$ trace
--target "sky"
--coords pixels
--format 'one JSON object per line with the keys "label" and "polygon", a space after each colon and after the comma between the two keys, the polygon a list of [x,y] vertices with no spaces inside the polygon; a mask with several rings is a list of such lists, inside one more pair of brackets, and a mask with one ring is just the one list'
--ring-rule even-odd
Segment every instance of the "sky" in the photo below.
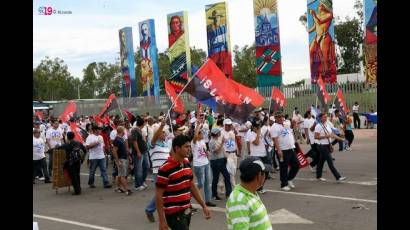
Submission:
{"label": "sky", "polygon": [[[114,63],[119,57],[119,43],[118,30],[129,25],[133,30],[134,51],[139,43],[138,22],[148,19],[154,19],[158,51],[162,52],[168,47],[166,14],[184,10],[188,11],[189,35],[190,46],[207,51],[205,15],[205,5],[221,2],[220,0],[87,0],[33,0],[33,69],[47,56],[52,58],[57,57],[63,59],[72,75],[81,79],[83,75],[82,71],[90,62],[103,62]],[[305,29],[299,21],[299,17],[306,12],[307,6],[306,0],[278,0],[278,7],[280,38],[282,58],[283,83],[287,84],[310,77],[308,46],[308,35]],[[227,0],[228,6],[230,33],[231,49],[236,45],[240,47],[253,44],[255,38],[253,10],[253,0]],[[355,0],[333,0],[334,16],[342,18],[355,16],[355,11],[353,7]],[[61,14],[39,15],[39,7],[51,7],[57,11],[71,11],[71,14]]]}

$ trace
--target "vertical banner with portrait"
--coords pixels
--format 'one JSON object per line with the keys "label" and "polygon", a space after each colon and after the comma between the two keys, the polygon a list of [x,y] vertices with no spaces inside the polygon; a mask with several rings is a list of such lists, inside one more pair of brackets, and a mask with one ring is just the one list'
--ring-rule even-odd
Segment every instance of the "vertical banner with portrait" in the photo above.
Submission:
{"label": "vertical banner with portrait", "polygon": [[149,19],[144,21],[139,22],[139,30],[141,62],[141,73],[142,91],[143,89],[142,96],[155,96],[157,103],[159,100],[159,79],[158,58],[156,41],[154,19]]}
{"label": "vertical banner with portrait", "polygon": [[172,13],[167,15],[168,33],[169,48],[168,52],[168,56],[170,60],[170,76],[168,80],[175,89],[178,94],[188,81],[191,76],[191,68],[190,51],[189,44],[188,21],[188,15],[186,11],[179,11],[181,12]]}
{"label": "vertical banner with portrait", "polygon": [[207,27],[207,35],[208,53],[208,57],[213,60],[218,67],[222,70],[227,78],[233,79],[232,60],[230,44],[229,28],[228,19],[227,7],[225,2],[221,2],[219,3],[211,4],[205,6],[206,21]]}
{"label": "vertical banner with portrait", "polygon": [[365,20],[365,36],[364,40],[365,68],[365,72],[366,82],[370,84],[377,84],[377,0],[364,0]]}
{"label": "vertical banner with portrait", "polygon": [[122,77],[122,93],[123,97],[137,97],[137,91],[135,75],[134,54],[133,48],[132,27],[125,27],[119,30],[120,48],[120,57]]}
{"label": "vertical banner with portrait", "polygon": [[282,83],[281,56],[280,49],[279,30],[277,0],[253,0],[254,13],[255,31],[256,57],[257,87],[268,86],[273,86],[280,87]]}
{"label": "vertical banner with portrait", "polygon": [[319,77],[326,83],[334,84],[337,80],[336,76],[337,72],[337,67],[335,47],[334,20],[333,13],[332,0],[307,0],[307,18],[309,38],[309,54],[310,58],[311,80],[312,84],[316,84]]}

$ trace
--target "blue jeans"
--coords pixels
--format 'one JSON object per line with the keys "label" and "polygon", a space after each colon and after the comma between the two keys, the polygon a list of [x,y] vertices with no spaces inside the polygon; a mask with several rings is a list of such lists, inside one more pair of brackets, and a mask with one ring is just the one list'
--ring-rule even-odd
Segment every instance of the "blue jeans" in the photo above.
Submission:
{"label": "blue jeans", "polygon": [[209,162],[207,165],[201,166],[194,166],[194,171],[195,175],[197,178],[198,185],[198,189],[200,189],[204,188],[204,194],[205,202],[209,202],[211,200],[210,185],[210,175]]}
{"label": "blue jeans", "polygon": [[217,196],[217,186],[219,179],[219,175],[222,174],[224,178],[225,186],[225,194],[228,198],[232,190],[232,186],[230,180],[230,176],[227,170],[226,165],[227,160],[226,158],[222,158],[220,159],[211,160],[210,162],[213,176],[212,181],[212,196],[215,197]]}
{"label": "blue jeans", "polygon": [[[145,210],[145,212],[153,214],[156,210],[156,202],[155,189],[154,192],[154,196],[148,205]],[[157,174],[152,174],[152,176],[154,187],[155,187],[156,182],[157,178]]]}
{"label": "blue jeans", "polygon": [[107,173],[105,165],[105,158],[101,158],[103,159],[94,159],[90,160],[90,169],[88,185],[94,185],[94,179],[97,166],[98,168],[99,166],[100,171],[103,181],[103,185],[105,186],[109,184],[108,176]]}
{"label": "blue jeans", "polygon": [[134,174],[135,182],[134,186],[137,188],[141,186],[145,181],[146,180],[149,167],[148,157],[148,153],[146,152],[147,153],[142,153],[142,157],[139,160],[136,154],[132,154],[134,165]]}

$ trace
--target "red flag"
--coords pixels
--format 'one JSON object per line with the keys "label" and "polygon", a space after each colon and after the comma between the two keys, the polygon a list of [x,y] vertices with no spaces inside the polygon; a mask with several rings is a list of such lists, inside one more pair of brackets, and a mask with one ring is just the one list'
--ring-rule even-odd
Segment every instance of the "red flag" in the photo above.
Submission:
{"label": "red flag", "polygon": [[128,118],[128,121],[132,122],[130,123],[132,124],[136,121],[136,117],[129,111],[127,109],[123,109],[123,110],[126,114]]}
{"label": "red flag", "polygon": [[236,86],[236,89],[239,96],[239,98],[242,102],[244,104],[251,104],[255,107],[258,107],[262,105],[264,101],[264,97],[259,94],[253,89],[243,85],[231,79],[227,80],[229,81],[234,85]]}
{"label": "red flag", "polygon": [[75,140],[80,141],[78,142],[84,143],[83,139],[78,130],[77,124],[74,122],[70,122],[70,126],[71,132],[73,132],[75,136],[74,139]]}
{"label": "red flag", "polygon": [[67,106],[66,107],[64,111],[60,116],[59,119],[63,121],[63,122],[67,122],[74,114],[76,111],[76,103],[73,101],[69,101]]}
{"label": "red flag", "polygon": [[297,154],[297,158],[299,163],[299,168],[303,168],[309,165],[309,163],[307,159],[305,157],[303,152],[298,143],[295,143],[296,150]]}
{"label": "red flag", "polygon": [[200,85],[209,90],[210,91],[210,95],[214,96],[218,96],[222,98],[226,103],[234,104],[238,105],[243,103],[239,98],[237,92],[233,90],[229,87],[231,85],[225,75],[217,66],[212,59],[208,59],[205,63],[196,73],[193,77],[197,77],[200,81]]}
{"label": "red flag", "polygon": [[331,98],[328,93],[326,89],[325,85],[322,79],[323,78],[318,78],[317,82],[318,86],[318,97],[322,104],[322,108],[323,107],[326,109],[328,103],[330,102]]}
{"label": "red flag", "polygon": [[40,120],[44,120],[43,119],[44,116],[42,111],[38,111],[35,113],[35,117],[36,115]]}
{"label": "red flag", "polygon": [[98,115],[100,117],[102,117],[105,113],[110,111],[116,108],[118,108],[118,105],[115,94],[114,93],[110,95],[106,102],[104,107]]}
{"label": "red flag", "polygon": [[286,99],[283,93],[277,88],[273,86],[272,88],[271,97],[272,98],[270,107],[275,111],[284,110],[284,109],[286,105]]}
{"label": "red flag", "polygon": [[95,120],[98,126],[103,126],[105,122],[105,121],[98,116],[95,116]]}
{"label": "red flag", "polygon": [[342,110],[340,111],[345,113],[343,114],[347,114],[349,112],[349,108],[347,106],[341,89],[339,88],[337,92],[337,100],[335,102],[336,107],[340,110]]}
{"label": "red flag", "polygon": [[[174,105],[175,106],[171,109],[177,112],[181,114],[184,113],[184,105],[182,99],[179,97],[178,99],[174,88],[166,79],[165,81],[165,89],[167,94],[171,101]],[[176,101],[174,100],[177,99]]]}

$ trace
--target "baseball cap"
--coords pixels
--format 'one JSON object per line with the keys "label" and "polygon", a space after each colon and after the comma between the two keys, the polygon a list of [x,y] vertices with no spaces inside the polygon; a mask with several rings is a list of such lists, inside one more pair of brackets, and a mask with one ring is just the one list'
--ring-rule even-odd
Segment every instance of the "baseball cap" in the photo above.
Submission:
{"label": "baseball cap", "polygon": [[220,133],[221,130],[218,128],[212,128],[211,133],[215,135],[219,133]]}
{"label": "baseball cap", "polygon": [[36,125],[40,125],[42,123],[38,120],[37,120],[33,123]]}
{"label": "baseball cap", "polygon": [[270,120],[273,121],[275,121],[275,117],[274,116],[270,116]]}
{"label": "baseball cap", "polygon": [[223,123],[225,125],[231,125],[232,123],[231,119],[228,118],[224,120]]}
{"label": "baseball cap", "polygon": [[263,110],[262,107],[260,107],[255,110],[253,111],[256,112],[261,112]]}
{"label": "baseball cap", "polygon": [[241,173],[241,177],[249,178],[253,178],[260,172],[272,172],[273,170],[272,166],[263,163],[260,158],[254,156],[250,156],[242,161],[240,164],[239,169]]}
{"label": "baseball cap", "polygon": [[252,124],[252,122],[251,121],[247,121],[245,124],[247,128],[251,128]]}

